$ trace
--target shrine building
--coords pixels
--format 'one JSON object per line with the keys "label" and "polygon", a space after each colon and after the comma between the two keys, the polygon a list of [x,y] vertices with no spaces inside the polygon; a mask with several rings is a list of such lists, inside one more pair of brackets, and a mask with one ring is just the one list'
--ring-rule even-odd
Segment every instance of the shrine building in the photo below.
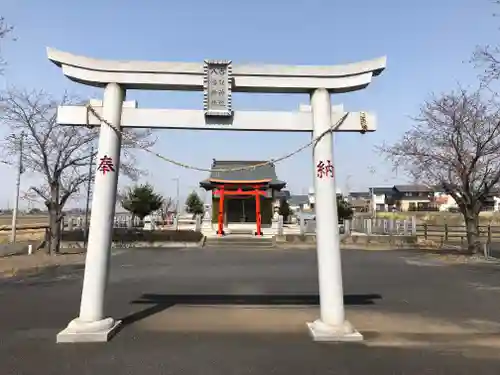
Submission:
{"label": "shrine building", "polygon": [[224,235],[224,228],[233,223],[255,223],[255,235],[262,235],[262,227],[271,227],[274,212],[275,202],[278,197],[278,192],[286,186],[285,182],[278,179],[276,173],[274,164],[267,164],[250,169],[235,171],[224,171],[224,169],[232,169],[265,163],[265,161],[241,161],[219,160],[213,159],[209,178],[200,182],[200,186],[208,191],[212,191],[212,223],[217,223],[217,231],[218,235]]}

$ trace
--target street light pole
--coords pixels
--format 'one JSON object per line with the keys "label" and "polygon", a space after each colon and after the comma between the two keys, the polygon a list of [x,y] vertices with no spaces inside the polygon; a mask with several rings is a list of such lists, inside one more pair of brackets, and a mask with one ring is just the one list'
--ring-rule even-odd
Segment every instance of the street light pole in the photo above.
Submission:
{"label": "street light pole", "polygon": [[87,244],[89,225],[89,213],[90,197],[91,191],[92,177],[93,157],[94,149],[93,147],[91,148],[89,165],[88,178],[87,194],[86,201],[85,219],[84,236],[84,246],[85,248]]}
{"label": "street light pole", "polygon": [[25,134],[26,133],[22,132],[19,141],[19,145],[20,149],[19,152],[18,167],[16,179],[16,188],[14,206],[12,218],[11,231],[11,243],[15,243],[16,241],[17,218],[19,202],[21,175],[23,172],[23,167],[22,163],[23,157],[23,142]]}
{"label": "street light pole", "polygon": [[[372,218],[375,219],[376,217],[376,208],[375,197],[373,187],[371,187],[370,189],[369,187],[370,199],[370,213]],[[376,171],[375,167],[371,166],[369,166],[369,173],[372,174],[372,182],[373,180],[373,176],[375,175]]]}

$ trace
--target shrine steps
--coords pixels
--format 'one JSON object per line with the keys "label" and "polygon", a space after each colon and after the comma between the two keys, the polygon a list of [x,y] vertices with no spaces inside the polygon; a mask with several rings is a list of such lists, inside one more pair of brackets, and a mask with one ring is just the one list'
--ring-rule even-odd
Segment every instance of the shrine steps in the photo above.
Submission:
{"label": "shrine steps", "polygon": [[268,237],[259,237],[248,235],[239,235],[234,233],[221,237],[207,237],[205,242],[204,247],[208,248],[219,249],[232,249],[236,250],[241,249],[260,249],[273,248],[274,246],[273,239]]}
{"label": "shrine steps", "polygon": [[241,227],[231,228],[230,229],[226,228],[225,231],[227,231],[229,236],[237,236],[241,237],[244,236],[251,237],[256,230],[255,226],[249,227],[245,227],[239,226]]}

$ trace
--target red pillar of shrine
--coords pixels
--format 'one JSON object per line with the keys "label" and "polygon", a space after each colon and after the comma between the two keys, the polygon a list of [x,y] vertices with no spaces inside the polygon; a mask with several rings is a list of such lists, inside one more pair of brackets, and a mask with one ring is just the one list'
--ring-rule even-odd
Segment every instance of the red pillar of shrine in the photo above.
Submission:
{"label": "red pillar of shrine", "polygon": [[218,225],[218,229],[217,234],[222,237],[225,233],[224,232],[224,186],[223,186],[218,190],[219,194],[219,204]]}
{"label": "red pillar of shrine", "polygon": [[260,197],[260,191],[257,187],[255,190],[256,208],[256,233],[254,233],[258,236],[262,236],[263,234],[261,228],[261,216]]}

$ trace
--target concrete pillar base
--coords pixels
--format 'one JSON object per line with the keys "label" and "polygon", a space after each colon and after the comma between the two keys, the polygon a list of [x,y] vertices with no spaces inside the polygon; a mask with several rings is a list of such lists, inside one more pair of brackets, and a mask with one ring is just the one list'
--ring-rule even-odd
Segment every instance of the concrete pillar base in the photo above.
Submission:
{"label": "concrete pillar base", "polygon": [[321,342],[358,342],[363,341],[363,336],[346,320],[343,325],[339,327],[329,325],[325,323],[320,320],[315,321],[307,324],[310,334],[314,341]]}
{"label": "concrete pillar base", "polygon": [[100,321],[88,322],[83,321],[78,318],[76,318],[68,324],[67,328],[58,333],[56,341],[58,343],[67,343],[90,342],[106,342],[110,340],[112,336],[116,333],[122,321],[116,321],[111,318],[106,318]]}

